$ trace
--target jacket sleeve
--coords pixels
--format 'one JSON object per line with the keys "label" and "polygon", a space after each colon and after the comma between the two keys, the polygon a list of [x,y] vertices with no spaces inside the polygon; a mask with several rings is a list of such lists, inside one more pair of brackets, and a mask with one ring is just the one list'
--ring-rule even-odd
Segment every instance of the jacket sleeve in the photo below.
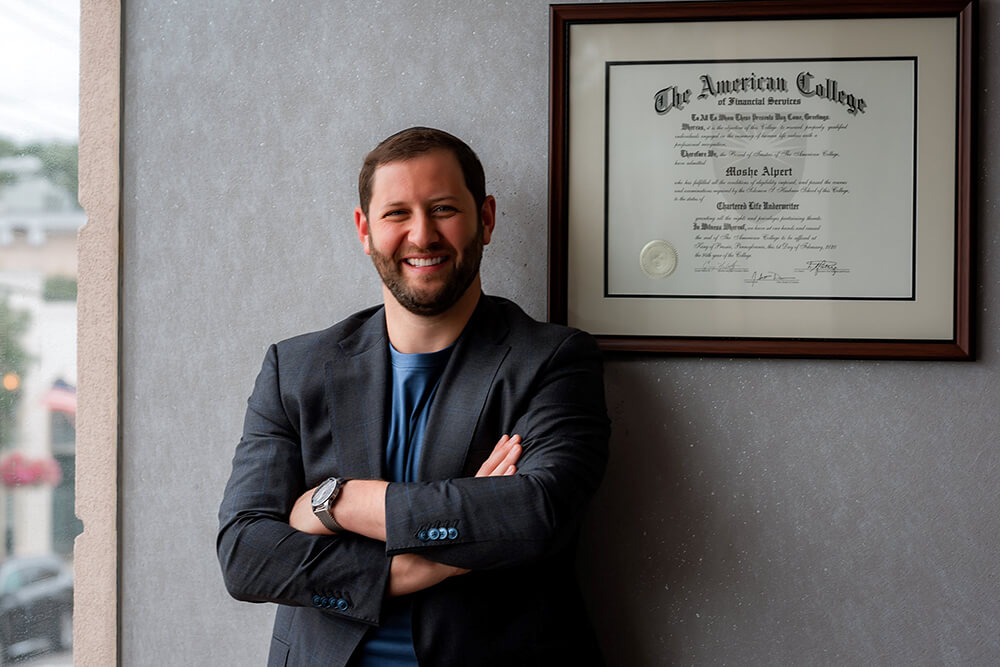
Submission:
{"label": "jacket sleeve", "polygon": [[377,623],[388,577],[390,561],[381,542],[347,533],[330,536],[316,536],[296,531],[287,522],[293,503],[306,489],[299,435],[283,404],[280,391],[277,348],[271,345],[248,403],[242,437],[236,449],[232,471],[220,508],[217,550],[226,586],[231,595],[240,600],[317,607],[334,614],[369,623]]}
{"label": "jacket sleeve", "polygon": [[441,481],[389,484],[386,495],[387,538],[386,551],[390,555],[411,551],[442,563],[470,569],[484,569],[511,566],[544,557],[570,544],[586,506],[602,478],[608,455],[609,422],[606,411],[600,353],[590,335],[577,331],[559,344],[541,367],[510,433],[521,434],[524,449],[515,475],[506,477],[462,478]]}

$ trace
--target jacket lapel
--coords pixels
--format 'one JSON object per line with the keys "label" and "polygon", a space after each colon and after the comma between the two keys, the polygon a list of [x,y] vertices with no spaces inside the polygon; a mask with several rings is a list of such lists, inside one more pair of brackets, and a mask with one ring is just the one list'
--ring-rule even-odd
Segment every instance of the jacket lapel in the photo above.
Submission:
{"label": "jacket lapel", "polygon": [[424,436],[421,457],[418,467],[418,479],[422,481],[446,479],[461,475],[474,434],[488,395],[500,367],[510,348],[507,342],[508,325],[495,305],[483,294],[473,315],[458,341],[436,391]]}
{"label": "jacket lapel", "polygon": [[380,309],[354,332],[339,342],[339,353],[325,363],[324,370],[328,394],[332,449],[338,459],[335,466],[338,475],[384,479],[384,444],[387,414],[386,410],[388,362],[388,349],[384,313],[384,309]]}

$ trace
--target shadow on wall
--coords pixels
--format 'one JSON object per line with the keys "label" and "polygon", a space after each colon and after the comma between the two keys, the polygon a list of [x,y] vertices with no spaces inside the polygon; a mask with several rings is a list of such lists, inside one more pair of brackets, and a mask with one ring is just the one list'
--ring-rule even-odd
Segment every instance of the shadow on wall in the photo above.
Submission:
{"label": "shadow on wall", "polygon": [[580,545],[581,585],[608,664],[638,666],[680,664],[682,656],[681,635],[690,633],[697,603],[692,599],[700,592],[701,562],[706,556],[709,526],[714,524],[711,504],[699,498],[692,477],[698,475],[686,451],[696,439],[695,430],[671,381],[644,370],[663,372],[663,364],[619,363],[605,359],[606,392],[612,424],[611,453],[606,476],[587,516]]}

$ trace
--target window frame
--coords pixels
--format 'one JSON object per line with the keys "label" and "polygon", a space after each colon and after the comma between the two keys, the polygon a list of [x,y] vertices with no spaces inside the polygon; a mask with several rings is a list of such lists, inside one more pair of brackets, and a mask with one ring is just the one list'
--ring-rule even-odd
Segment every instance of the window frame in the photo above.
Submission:
{"label": "window frame", "polygon": [[88,218],[78,237],[78,378],[76,514],[84,524],[84,532],[76,538],[74,549],[74,608],[74,663],[81,665],[119,665],[119,635],[118,445],[119,389],[119,266],[121,57],[122,9],[121,0],[81,0],[80,33],[79,200]]}

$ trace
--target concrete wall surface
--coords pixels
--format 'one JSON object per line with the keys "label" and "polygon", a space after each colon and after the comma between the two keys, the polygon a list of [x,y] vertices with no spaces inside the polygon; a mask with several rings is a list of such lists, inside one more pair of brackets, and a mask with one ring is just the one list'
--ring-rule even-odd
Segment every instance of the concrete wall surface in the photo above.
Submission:
{"label": "concrete wall surface", "polygon": [[[450,0],[353,2],[309,0],[129,0],[123,14],[121,362],[121,665],[263,665],[274,609],[233,601],[225,593],[215,555],[216,514],[254,377],[269,342],[322,327],[380,299],[377,279],[351,225],[357,173],[363,155],[383,137],[410,124],[438,125],[468,140],[486,164],[488,189],[498,198],[498,225],[484,258],[485,291],[513,298],[538,319],[546,317],[549,5],[536,0],[472,3]],[[608,356],[607,394],[614,425],[610,466],[587,523],[581,559],[583,586],[611,665],[977,665],[1000,664],[1000,511],[1000,326],[1000,175],[997,171],[1000,107],[989,91],[1000,90],[1000,0],[981,2],[975,333],[979,360],[969,363]]]}

